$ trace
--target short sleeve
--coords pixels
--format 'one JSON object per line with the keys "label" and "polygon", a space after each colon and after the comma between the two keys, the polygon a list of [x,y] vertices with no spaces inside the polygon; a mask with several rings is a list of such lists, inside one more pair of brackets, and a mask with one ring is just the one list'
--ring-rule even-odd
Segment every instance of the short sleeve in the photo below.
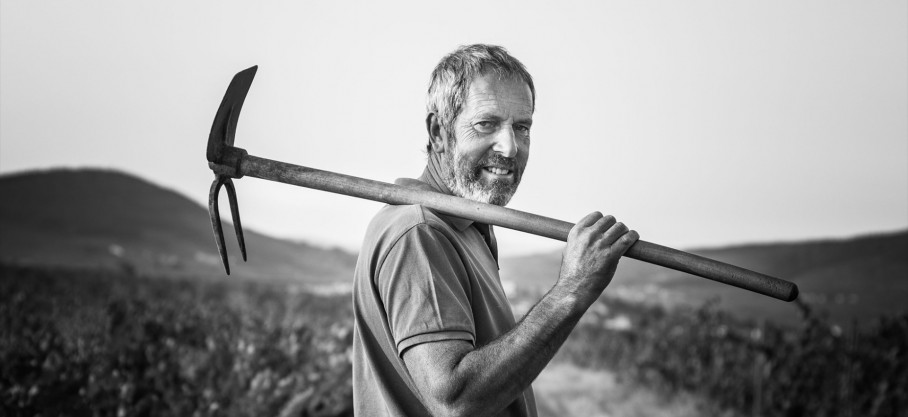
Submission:
{"label": "short sleeve", "polygon": [[408,348],[421,343],[446,340],[464,340],[475,344],[475,329],[469,294],[469,282],[467,273],[456,250],[448,239],[439,231],[426,224],[418,224],[402,235],[391,248],[380,268],[377,281],[377,286],[384,305],[390,329],[396,343],[399,357]]}

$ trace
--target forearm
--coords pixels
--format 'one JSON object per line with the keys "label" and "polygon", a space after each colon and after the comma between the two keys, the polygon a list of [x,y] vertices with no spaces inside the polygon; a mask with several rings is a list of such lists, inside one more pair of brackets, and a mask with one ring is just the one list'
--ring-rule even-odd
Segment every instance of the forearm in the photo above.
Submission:
{"label": "forearm", "polygon": [[538,375],[561,346],[583,314],[609,284],[617,267],[618,260],[638,238],[636,232],[630,231],[621,223],[616,223],[614,217],[595,212],[585,217],[572,228],[564,254],[558,282],[514,328],[488,344],[474,349],[469,343],[462,341],[444,341],[417,345],[404,352],[404,360],[419,389],[421,400],[434,415],[485,415],[497,413],[515,399]]}
{"label": "forearm", "polygon": [[474,415],[494,414],[504,408],[526,389],[548,363],[573,329],[587,307],[586,302],[578,301],[573,295],[556,286],[539,301],[512,330],[504,334],[489,344],[467,352],[455,363],[451,364],[450,378],[430,389],[432,398],[427,406],[445,414]]}

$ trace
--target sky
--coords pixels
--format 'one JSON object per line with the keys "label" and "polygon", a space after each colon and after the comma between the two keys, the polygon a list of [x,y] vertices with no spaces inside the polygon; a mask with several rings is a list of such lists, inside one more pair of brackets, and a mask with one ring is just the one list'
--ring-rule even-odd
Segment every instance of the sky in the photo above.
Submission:
{"label": "sky", "polygon": [[[158,1],[152,2],[3,0],[0,4],[0,174],[60,167],[100,167],[132,173],[205,205],[212,175],[203,156],[215,111],[233,74],[254,64],[260,67],[239,119],[235,144],[258,156],[383,181],[419,176],[425,164],[425,91],[431,70],[441,57],[462,44],[487,43],[503,45],[527,66],[536,83],[537,99],[530,163],[510,207],[572,222],[595,210],[613,214],[649,241],[680,248],[853,236],[908,228],[908,3],[902,0],[860,1],[559,1],[358,2],[344,1]],[[243,226],[274,236],[357,250],[367,223],[381,204],[249,178],[236,181]],[[557,250],[562,243],[499,228],[502,256]]]}

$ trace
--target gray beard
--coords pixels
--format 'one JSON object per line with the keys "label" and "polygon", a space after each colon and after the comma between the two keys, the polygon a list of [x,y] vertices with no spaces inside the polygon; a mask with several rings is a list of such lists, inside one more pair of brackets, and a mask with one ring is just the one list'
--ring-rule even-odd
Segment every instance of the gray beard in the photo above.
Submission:
{"label": "gray beard", "polygon": [[463,159],[457,150],[453,152],[446,152],[442,154],[443,181],[450,191],[460,197],[483,203],[506,206],[515,193],[520,181],[520,174],[516,170],[516,163],[511,164],[514,171],[515,181],[511,182],[494,180],[489,183],[484,183],[481,174],[481,166],[471,166]]}

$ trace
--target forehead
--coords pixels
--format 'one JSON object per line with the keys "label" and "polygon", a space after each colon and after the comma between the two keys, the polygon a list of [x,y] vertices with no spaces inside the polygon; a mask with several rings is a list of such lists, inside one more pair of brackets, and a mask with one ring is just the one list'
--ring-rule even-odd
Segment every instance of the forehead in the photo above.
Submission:
{"label": "forehead", "polygon": [[464,102],[463,113],[492,112],[502,112],[509,113],[505,116],[524,117],[531,117],[533,113],[533,107],[532,94],[528,85],[517,77],[510,77],[501,79],[495,74],[484,74],[473,79],[469,87]]}

